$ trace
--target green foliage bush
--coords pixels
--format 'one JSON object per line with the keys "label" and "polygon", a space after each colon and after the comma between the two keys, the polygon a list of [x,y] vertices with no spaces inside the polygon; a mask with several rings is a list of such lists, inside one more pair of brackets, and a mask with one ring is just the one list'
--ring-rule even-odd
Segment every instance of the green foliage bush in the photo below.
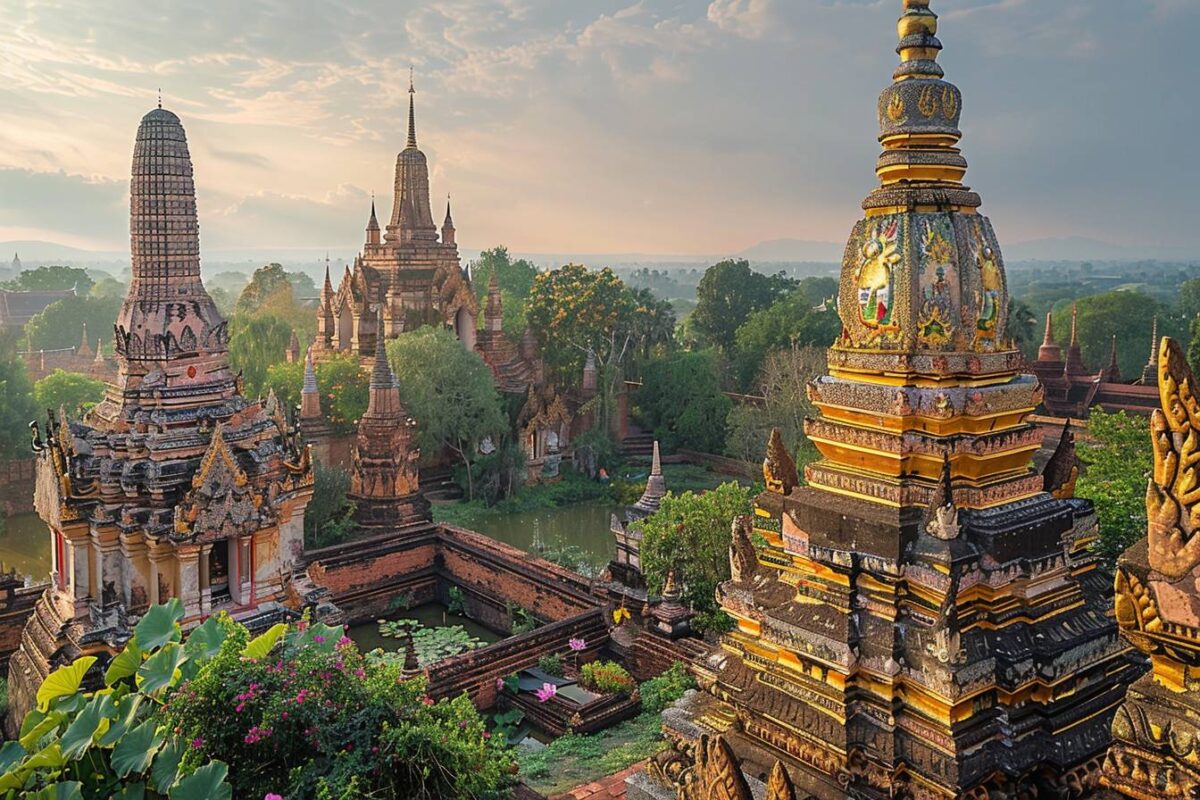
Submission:
{"label": "green foliage bush", "polygon": [[355,506],[347,498],[351,477],[348,471],[336,465],[326,466],[319,461],[314,463],[314,490],[313,497],[306,510],[304,521],[304,535],[306,548],[314,549],[338,544],[350,538],[356,527],[353,517]]}
{"label": "green foliage bush", "polygon": [[719,454],[725,446],[726,421],[733,402],[722,393],[717,352],[711,351],[682,352],[656,364],[647,374],[636,398],[638,412],[657,437],[669,450],[688,449]]}
{"label": "green foliage bush", "polygon": [[0,330],[0,458],[6,459],[28,454],[30,445],[30,432],[27,425],[45,411],[39,410],[33,399],[33,389],[24,360],[17,355],[18,338],[16,332]]}
{"label": "green foliage bush", "polygon": [[78,295],[61,299],[49,305],[27,323],[24,330],[28,344],[33,350],[69,348],[79,346],[82,340],[82,328],[86,324],[90,341],[88,345],[94,347],[98,338],[111,345],[113,326],[122,304],[122,297],[105,297],[101,298]]}
{"label": "green foliage bush", "polygon": [[34,383],[34,397],[39,407],[56,411],[61,407],[74,417],[80,410],[86,410],[103,399],[105,390],[105,384],[80,373],[58,369]]}
{"label": "green foliage bush", "polygon": [[682,697],[685,692],[696,687],[695,681],[682,662],[675,661],[667,671],[656,677],[642,683],[640,690],[643,713],[659,714],[667,707]]}
{"label": "green foliage bush", "polygon": [[538,662],[538,668],[549,675],[560,677],[564,675],[564,669],[562,657],[558,654],[549,654],[541,657]]}
{"label": "green foliage bush", "polygon": [[1153,467],[1148,420],[1124,412],[1108,413],[1096,408],[1089,415],[1086,434],[1079,438],[1077,452],[1084,468],[1076,486],[1077,496],[1093,500],[1099,523],[1099,541],[1098,552],[1111,568],[1122,553],[1146,534],[1147,522],[1145,503],[1147,481]]}
{"label": "green foliage bush", "polygon": [[637,685],[630,673],[623,667],[615,662],[607,661],[596,661],[582,665],[579,683],[585,688],[602,693],[609,693],[631,694]]}
{"label": "green foliage bush", "polygon": [[635,524],[644,533],[641,548],[642,565],[651,593],[661,593],[668,571],[675,566],[683,585],[683,599],[699,612],[692,625],[699,630],[721,630],[727,618],[717,607],[714,594],[717,584],[730,578],[728,552],[731,540],[731,524],[735,517],[751,513],[750,491],[731,481],[703,494],[668,492],[657,512]]}

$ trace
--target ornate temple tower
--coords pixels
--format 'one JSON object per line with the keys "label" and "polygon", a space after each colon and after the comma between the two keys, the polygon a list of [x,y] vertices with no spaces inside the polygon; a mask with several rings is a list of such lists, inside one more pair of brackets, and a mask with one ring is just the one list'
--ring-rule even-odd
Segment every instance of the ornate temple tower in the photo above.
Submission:
{"label": "ornate temple tower", "polygon": [[31,705],[38,685],[52,668],[85,654],[100,656],[97,671],[123,646],[140,614],[150,605],[175,597],[183,602],[186,628],[219,609],[264,620],[283,609],[275,600],[303,543],[303,514],[313,488],[307,451],[297,448],[280,404],[271,396],[264,402],[245,399],[228,364],[226,324],[202,285],[193,171],[184,130],[175,114],[159,107],[142,118],[134,148],[131,188],[132,282],[114,328],[118,376],[103,400],[79,423],[51,417],[44,439],[35,426],[33,446],[37,454],[36,509],[51,530],[52,585],[37,605],[10,665],[10,720],[18,723]]}
{"label": "ornate temple tower", "polygon": [[353,470],[348,498],[355,504],[355,520],[361,528],[391,531],[401,526],[431,520],[429,503],[419,491],[419,449],[413,441],[416,423],[407,413],[401,402],[397,381],[388,363],[383,338],[378,338],[370,383],[369,405],[359,422],[353,461]]}
{"label": "ornate temple tower", "polygon": [[[389,339],[426,323],[450,326],[468,349],[474,348],[477,302],[461,266],[448,205],[440,242],[431,207],[428,162],[417,143],[415,116],[415,89],[410,81],[407,143],[396,158],[392,212],[382,235],[373,200],[363,248],[351,273],[348,269],[335,293],[327,278],[317,313],[318,328],[314,346],[318,355],[335,350],[353,353],[369,361],[379,332]],[[376,308],[382,310],[382,321],[377,321]]]}
{"label": "ornate temple tower", "polygon": [[1102,783],[1137,800],[1180,800],[1200,796],[1200,613],[1200,531],[1197,527],[1197,478],[1194,468],[1200,436],[1200,398],[1196,393],[1196,379],[1179,345],[1169,338],[1162,340],[1157,361],[1161,408],[1154,412],[1150,426],[1155,462],[1146,497],[1148,536],[1126,551],[1117,564],[1115,612],[1125,638],[1150,659],[1152,670],[1133,684],[1111,727],[1115,740],[1104,765]]}
{"label": "ornate temple tower", "polygon": [[681,741],[702,733],[724,733],[751,770],[764,771],[781,755],[800,790],[819,798],[981,798],[1030,786],[1050,792],[1092,783],[1109,738],[1108,725],[1137,668],[1110,617],[1111,590],[1090,549],[1098,530],[1090,502],[1052,497],[1030,465],[1042,435],[1025,421],[1042,394],[1008,335],[1006,280],[999,245],[977,194],[961,183],[968,165],[957,147],[962,96],[938,65],[937,19],[926,0],[905,0],[898,28],[900,65],[878,102],[880,186],[869,194],[844,252],[839,305],[844,331],[828,352],[829,373],[812,381],[809,394],[820,415],[805,427],[821,455],[800,487],[790,457],[768,457],[765,468],[768,489],[757,501],[754,525],[736,526],[729,581],[718,589],[718,599],[737,625],[699,670],[708,696],[692,704],[688,724],[667,723]]}
{"label": "ornate temple tower", "polygon": [[612,578],[618,585],[616,592],[645,601],[646,597],[644,576],[642,572],[640,559],[641,531],[633,524],[657,512],[667,491],[662,471],[659,442],[654,440],[651,467],[644,492],[636,503],[626,508],[621,516],[615,513],[611,515],[610,530],[616,542],[614,557],[607,567]]}

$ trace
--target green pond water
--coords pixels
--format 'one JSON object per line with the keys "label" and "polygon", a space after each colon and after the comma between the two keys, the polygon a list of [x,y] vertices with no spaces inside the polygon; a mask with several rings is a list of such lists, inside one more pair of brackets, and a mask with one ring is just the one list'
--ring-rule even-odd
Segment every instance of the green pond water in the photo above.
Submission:
{"label": "green pond water", "polygon": [[[489,644],[501,640],[504,636],[464,616],[449,613],[444,605],[434,602],[389,615],[389,619],[412,619],[429,628],[452,626],[461,626],[468,634]],[[366,652],[378,648],[388,651],[398,651],[403,640],[384,636],[380,633],[377,620],[350,626],[347,634],[358,646],[361,652]]]}
{"label": "green pond water", "polygon": [[[531,553],[543,554],[567,551],[569,558],[565,565],[593,575],[605,567],[613,555],[614,541],[609,530],[611,514],[617,511],[617,506],[608,502],[591,502],[503,515],[485,514],[463,526]],[[47,579],[50,571],[49,539],[46,526],[35,513],[27,513],[6,518],[0,531],[0,562],[35,582]]]}
{"label": "green pond water", "polygon": [[542,554],[569,548],[573,563],[565,564],[577,568],[585,566],[591,568],[579,570],[596,574],[608,564],[614,554],[615,542],[610,531],[611,515],[618,509],[614,504],[606,502],[588,503],[502,515],[484,515],[463,526],[531,553]]}
{"label": "green pond water", "polygon": [[47,527],[35,513],[24,513],[5,518],[0,525],[0,561],[6,569],[16,568],[17,574],[35,583],[48,579],[51,570],[50,551],[50,540]]}

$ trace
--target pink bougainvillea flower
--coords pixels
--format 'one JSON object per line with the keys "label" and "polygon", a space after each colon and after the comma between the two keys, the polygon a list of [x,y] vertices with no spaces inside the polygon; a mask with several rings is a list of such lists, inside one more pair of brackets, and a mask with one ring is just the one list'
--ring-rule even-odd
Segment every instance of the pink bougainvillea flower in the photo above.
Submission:
{"label": "pink bougainvillea flower", "polygon": [[581,638],[571,638],[568,643],[571,650],[574,651],[579,651],[585,649],[587,645],[585,640]]}
{"label": "pink bougainvillea flower", "polygon": [[543,684],[541,688],[535,691],[535,695],[541,703],[544,703],[557,695],[557,686],[548,682]]}

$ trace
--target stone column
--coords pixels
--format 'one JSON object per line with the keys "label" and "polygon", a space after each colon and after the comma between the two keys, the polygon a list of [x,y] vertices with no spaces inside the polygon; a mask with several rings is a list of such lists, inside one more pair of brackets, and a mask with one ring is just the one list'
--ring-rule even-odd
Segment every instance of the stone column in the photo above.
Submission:
{"label": "stone column", "polygon": [[202,614],[201,601],[200,556],[200,544],[185,544],[177,547],[176,552],[179,563],[179,584],[177,588],[177,594],[183,605],[185,619],[196,619]]}
{"label": "stone column", "polygon": [[[174,565],[171,559],[171,549],[169,545],[156,541],[149,541],[148,546],[148,565],[149,569],[148,582],[148,602],[152,605],[166,602],[170,597],[170,589],[174,587]],[[161,576],[167,576],[168,590],[168,596],[162,596],[160,592]]]}
{"label": "stone column", "polygon": [[213,545],[210,543],[200,545],[199,556],[199,594],[201,615],[210,615],[212,606],[211,587],[210,559]]}
{"label": "stone column", "polygon": [[66,583],[65,598],[69,603],[71,617],[83,617],[90,613],[88,608],[92,584],[92,548],[89,528],[85,525],[65,527],[62,529],[65,578]]}
{"label": "stone column", "polygon": [[122,532],[119,536],[122,554],[127,565],[126,575],[127,579],[121,589],[121,594],[130,612],[139,613],[145,609],[150,601],[149,583],[150,571],[147,546],[144,534],[139,531]]}
{"label": "stone column", "polygon": [[91,536],[97,563],[96,578],[96,586],[92,593],[92,599],[105,608],[120,602],[122,598],[122,586],[124,582],[124,559],[121,551],[120,530],[114,525],[92,528]]}

